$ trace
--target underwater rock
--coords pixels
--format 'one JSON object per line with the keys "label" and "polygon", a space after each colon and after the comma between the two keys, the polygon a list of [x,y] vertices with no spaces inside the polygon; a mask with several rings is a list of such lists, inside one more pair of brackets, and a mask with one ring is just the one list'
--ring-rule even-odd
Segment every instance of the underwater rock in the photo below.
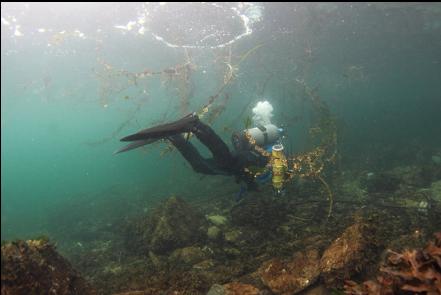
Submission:
{"label": "underwater rock", "polygon": [[441,231],[435,234],[435,240],[428,243],[424,249],[407,249],[400,253],[389,250],[388,255],[379,270],[380,274],[373,280],[366,281],[360,284],[353,281],[345,281],[345,294],[363,295],[378,294],[441,294]]}
{"label": "underwater rock", "polygon": [[226,224],[227,222],[227,218],[225,216],[219,215],[210,215],[206,217],[208,221],[217,226],[220,227]]}
{"label": "underwater rock", "polygon": [[[224,260],[223,259],[218,261],[212,261],[207,264],[209,267],[208,271],[207,269],[198,270],[205,274],[211,287],[215,283],[225,283],[239,280],[244,274],[251,271],[251,259],[247,259],[250,261],[245,261],[240,259]],[[243,282],[250,284],[255,285],[250,282]]]}
{"label": "underwater rock", "polygon": [[95,290],[82,278],[80,274],[73,269],[68,261],[58,254],[53,245],[49,244],[47,240],[30,240],[26,241],[18,241],[7,243],[1,246],[1,295],[18,294],[60,294],[64,295],[77,294],[96,294]]}
{"label": "underwater rock", "polygon": [[178,295],[191,294],[206,294],[210,288],[213,283],[208,277],[208,274],[202,271],[196,270],[184,271],[186,272],[178,271],[173,271],[165,275],[164,280],[165,285],[162,292],[154,294],[174,294]]}
{"label": "underwater rock", "polygon": [[141,241],[145,248],[150,250],[157,254],[166,254],[176,249],[191,245],[203,240],[206,238],[207,226],[204,216],[192,209],[186,202],[179,198],[175,197],[171,197],[164,202],[160,207],[156,209],[152,216],[150,216],[142,223],[143,227],[137,226],[138,230],[131,234],[142,234]]}
{"label": "underwater rock", "polygon": [[344,280],[350,279],[351,276],[361,272],[368,262],[370,258],[374,258],[371,256],[374,244],[370,239],[372,238],[372,227],[369,225],[359,221],[346,229],[341,236],[334,241],[325,251],[322,256],[320,262],[320,268],[322,272],[322,276],[327,287],[342,287]]}
{"label": "underwater rock", "polygon": [[194,211],[190,206],[181,199],[176,197],[172,197],[160,208],[157,214],[159,217],[155,225],[150,242],[150,246],[154,252],[163,253],[176,248],[192,244],[200,240],[203,236],[201,229],[204,225],[204,221],[203,216]]}
{"label": "underwater rock", "polygon": [[220,235],[220,229],[216,226],[210,226],[207,231],[207,235],[209,239],[214,240],[218,239]]}
{"label": "underwater rock", "polygon": [[184,248],[178,249],[177,249],[171,254],[168,261],[174,265],[184,264],[187,265],[193,265],[207,259],[207,255],[201,248],[193,246],[192,246]]}
{"label": "underwater rock", "polygon": [[248,284],[245,284],[237,282],[234,282],[223,285],[225,292],[226,295],[257,295],[259,294],[259,290],[253,286]]}
{"label": "underwater rock", "polygon": [[304,252],[296,252],[293,259],[287,262],[286,261],[282,261],[276,258],[265,262],[262,264],[258,271],[263,284],[269,288],[276,294],[294,294],[303,290],[314,283],[318,278],[320,274],[320,270],[319,266],[320,258],[318,253],[315,249]]}
{"label": "underwater rock", "polygon": [[205,270],[211,269],[215,264],[215,261],[212,259],[207,259],[193,265],[193,267],[194,269]]}
{"label": "underwater rock", "polygon": [[208,295],[224,295],[225,293],[224,287],[223,286],[218,284],[214,284],[210,289],[207,294]]}
{"label": "underwater rock", "polygon": [[240,256],[241,253],[239,249],[232,247],[227,247],[223,249],[224,252],[227,256],[232,257],[236,257]]}
{"label": "underwater rock", "polygon": [[210,289],[207,294],[208,295],[258,295],[259,293],[259,289],[255,288],[254,286],[237,282],[233,282],[224,285],[214,284]]}
{"label": "underwater rock", "polygon": [[396,191],[399,187],[400,183],[401,182],[399,177],[390,173],[378,173],[380,174],[375,174],[370,177],[367,177],[366,182],[367,191],[370,193],[377,193],[392,192]]}
{"label": "underwater rock", "polygon": [[252,227],[262,230],[270,231],[276,228],[286,220],[288,211],[287,205],[284,200],[275,199],[268,197],[250,196],[232,208],[230,213],[232,218],[232,222],[234,225]]}
{"label": "underwater rock", "polygon": [[238,242],[241,236],[242,236],[242,232],[240,230],[234,229],[229,231],[225,233],[224,232],[224,237],[225,241],[232,243]]}

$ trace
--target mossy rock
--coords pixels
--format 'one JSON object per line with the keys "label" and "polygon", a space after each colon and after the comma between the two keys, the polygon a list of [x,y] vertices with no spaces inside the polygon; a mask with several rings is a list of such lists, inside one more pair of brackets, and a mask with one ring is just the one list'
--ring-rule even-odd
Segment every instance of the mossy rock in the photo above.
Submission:
{"label": "mossy rock", "polygon": [[196,211],[183,200],[177,197],[171,197],[155,210],[153,214],[147,218],[143,224],[142,240],[146,248],[146,252],[150,250],[158,254],[165,254],[169,253],[175,249],[189,246],[202,241],[206,238],[207,227],[207,222],[202,214]]}
{"label": "mossy rock", "polygon": [[174,250],[168,259],[175,269],[178,266],[190,266],[196,264],[205,260],[209,257],[208,256],[201,248],[193,246],[182,248]]}
{"label": "mossy rock", "polygon": [[1,294],[63,294],[67,295],[80,294],[96,294],[95,290],[82,278],[80,274],[73,269],[68,261],[58,254],[53,245],[49,243],[47,239],[38,240],[18,241],[3,244],[1,248],[1,281],[2,289]]}

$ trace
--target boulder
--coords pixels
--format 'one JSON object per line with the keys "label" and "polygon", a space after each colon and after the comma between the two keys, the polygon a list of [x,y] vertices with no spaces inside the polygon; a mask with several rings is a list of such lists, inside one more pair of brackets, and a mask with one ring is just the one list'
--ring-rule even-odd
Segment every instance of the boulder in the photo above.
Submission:
{"label": "boulder", "polygon": [[193,246],[189,246],[191,247],[180,248],[173,251],[169,258],[169,262],[175,265],[193,265],[198,263],[207,259],[207,255],[201,248]]}
{"label": "boulder", "polygon": [[227,218],[225,216],[219,215],[210,215],[206,217],[208,221],[216,226],[220,227],[226,224],[227,222]]}
{"label": "boulder", "polygon": [[208,295],[225,295],[225,291],[223,286],[219,284],[214,284],[210,289],[207,294]]}
{"label": "boulder", "polygon": [[184,247],[195,243],[203,238],[206,231],[204,228],[205,222],[204,217],[191,208],[186,202],[179,198],[175,197],[171,197],[159,208],[155,215],[155,216],[149,242],[149,246],[155,253],[165,253],[177,248]]}
{"label": "boulder", "polygon": [[226,295],[257,295],[259,294],[259,290],[253,286],[248,284],[245,284],[237,282],[234,282],[223,285],[225,292]]}
{"label": "boulder", "polygon": [[199,242],[203,242],[207,236],[207,222],[202,214],[196,211],[183,200],[177,197],[170,197],[150,215],[146,217],[142,217],[126,226],[125,237],[125,243],[127,248],[133,253],[144,254],[151,252],[162,255],[171,253],[175,249],[181,248],[192,245]]}
{"label": "boulder", "polygon": [[221,231],[220,230],[217,226],[210,226],[207,231],[207,237],[211,240],[215,240],[219,238],[220,236]]}
{"label": "boulder", "polygon": [[251,285],[237,282],[233,282],[224,285],[214,284],[210,289],[207,294],[208,295],[258,295],[259,293],[259,289]]}
{"label": "boulder", "polygon": [[212,259],[207,259],[193,265],[193,268],[196,269],[200,270],[207,271],[213,268],[215,264],[215,261]]}
{"label": "boulder", "polygon": [[258,271],[260,278],[264,285],[268,287],[274,294],[294,294],[303,290],[314,283],[318,278],[320,274],[319,264],[320,258],[317,250],[309,250],[305,252],[297,252],[290,261],[283,261],[277,258],[264,262],[261,266]]}
{"label": "boulder", "polygon": [[322,276],[327,287],[342,287],[345,280],[349,279],[353,276],[361,272],[368,263],[373,257],[373,252],[375,245],[372,240],[373,235],[371,226],[361,222],[357,222],[345,230],[342,235],[335,240],[324,252],[320,261],[320,268],[322,272]]}
{"label": "boulder", "polygon": [[85,294],[96,294],[95,290],[84,280],[78,272],[74,270],[68,261],[58,254],[54,246],[46,240],[30,240],[26,241],[18,241],[7,243],[1,246],[1,295],[18,294],[58,294],[62,295]]}
{"label": "boulder", "polygon": [[243,234],[240,230],[236,229],[232,229],[232,230],[225,232],[224,237],[225,241],[226,241],[230,243],[236,243],[241,240],[241,238]]}

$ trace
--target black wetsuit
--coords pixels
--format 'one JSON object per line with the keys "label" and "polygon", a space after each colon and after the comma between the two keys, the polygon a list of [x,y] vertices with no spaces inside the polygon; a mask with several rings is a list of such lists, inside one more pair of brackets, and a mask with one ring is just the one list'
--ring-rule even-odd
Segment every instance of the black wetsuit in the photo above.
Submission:
{"label": "black wetsuit", "polygon": [[[256,153],[240,133],[233,134],[233,143],[235,147],[235,152],[231,153],[228,147],[222,139],[207,125],[201,122],[196,114],[191,114],[179,120],[171,123],[161,125],[143,130],[123,138],[121,141],[134,141],[134,142],[116,152],[123,152],[151,143],[160,139],[167,138],[176,148],[189,163],[196,172],[204,174],[215,175],[231,175],[235,176],[237,181],[244,181],[247,185],[249,189],[253,190],[257,188],[253,175],[246,171],[245,168],[251,166],[265,167],[268,159]],[[212,158],[205,159],[189,140],[182,133],[191,132],[209,149],[213,156]]]}

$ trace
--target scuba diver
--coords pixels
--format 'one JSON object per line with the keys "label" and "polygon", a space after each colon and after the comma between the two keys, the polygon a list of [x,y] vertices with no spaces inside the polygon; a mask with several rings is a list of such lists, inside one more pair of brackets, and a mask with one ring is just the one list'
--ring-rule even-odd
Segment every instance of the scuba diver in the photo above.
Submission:
{"label": "scuba diver", "polygon": [[[284,195],[285,182],[289,176],[286,157],[283,152],[283,146],[280,141],[283,136],[283,129],[271,124],[268,120],[262,121],[265,125],[258,123],[256,127],[233,133],[232,138],[234,149],[233,154],[229,149],[226,143],[207,125],[202,122],[196,113],[192,113],[177,121],[142,130],[134,134],[125,137],[120,140],[133,142],[115,152],[119,153],[128,151],[154,142],[163,139],[169,140],[196,172],[211,175],[230,175],[235,176],[237,184],[241,181],[245,182],[248,190],[258,190],[258,183],[263,183],[271,179],[275,196]],[[212,158],[204,159],[189,140],[191,133],[195,135],[201,143],[207,147],[212,154]],[[266,101],[257,104],[269,106],[272,112],[272,106]],[[238,197],[242,197],[246,187],[242,187]]]}

